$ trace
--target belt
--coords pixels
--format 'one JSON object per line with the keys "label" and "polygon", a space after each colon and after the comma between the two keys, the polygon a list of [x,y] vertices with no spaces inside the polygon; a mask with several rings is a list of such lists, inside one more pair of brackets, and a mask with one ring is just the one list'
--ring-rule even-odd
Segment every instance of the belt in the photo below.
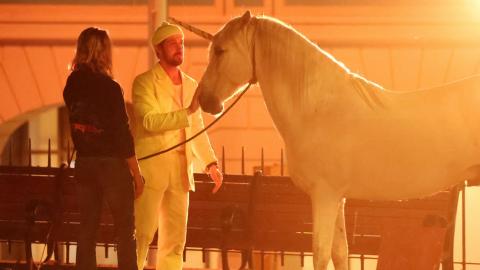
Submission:
{"label": "belt", "polygon": [[102,133],[103,131],[103,129],[99,129],[96,127],[92,125],[75,123],[72,123],[73,130],[77,130],[83,133],[87,132],[90,133]]}

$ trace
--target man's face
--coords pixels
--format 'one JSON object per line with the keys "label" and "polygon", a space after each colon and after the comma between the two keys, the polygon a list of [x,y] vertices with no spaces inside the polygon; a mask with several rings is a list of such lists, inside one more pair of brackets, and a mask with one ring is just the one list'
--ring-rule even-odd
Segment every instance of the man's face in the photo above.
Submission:
{"label": "man's face", "polygon": [[184,43],[182,35],[178,34],[179,35],[174,35],[166,39],[161,43],[157,45],[157,54],[160,60],[160,61],[172,66],[178,66],[182,64],[184,55],[183,56]]}

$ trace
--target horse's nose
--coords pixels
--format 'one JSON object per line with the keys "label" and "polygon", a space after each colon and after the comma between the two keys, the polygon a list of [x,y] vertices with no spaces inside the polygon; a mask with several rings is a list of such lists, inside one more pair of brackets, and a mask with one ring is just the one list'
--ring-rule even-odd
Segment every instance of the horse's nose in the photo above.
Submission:
{"label": "horse's nose", "polygon": [[206,110],[204,109],[206,105],[206,99],[204,94],[203,91],[201,91],[198,97],[200,106],[203,109],[201,110]]}
{"label": "horse's nose", "polygon": [[201,109],[206,112],[212,114],[216,114],[222,111],[223,107],[218,99],[219,98],[214,97],[210,95],[207,95],[202,92],[199,95],[199,101]]}

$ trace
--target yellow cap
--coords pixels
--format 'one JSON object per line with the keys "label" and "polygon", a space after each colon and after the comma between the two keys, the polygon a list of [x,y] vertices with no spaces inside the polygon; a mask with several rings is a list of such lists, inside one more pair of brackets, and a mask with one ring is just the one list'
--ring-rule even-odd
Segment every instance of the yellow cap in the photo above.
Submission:
{"label": "yellow cap", "polygon": [[182,30],[181,30],[179,26],[165,22],[163,22],[156,30],[153,35],[151,39],[152,45],[156,45],[160,43],[169,37],[175,35],[179,34],[183,36],[184,35]]}

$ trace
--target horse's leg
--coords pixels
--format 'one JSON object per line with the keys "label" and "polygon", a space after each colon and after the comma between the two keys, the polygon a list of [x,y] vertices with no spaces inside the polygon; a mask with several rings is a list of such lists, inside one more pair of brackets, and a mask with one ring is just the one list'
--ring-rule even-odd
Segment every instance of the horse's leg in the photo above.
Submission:
{"label": "horse's leg", "polygon": [[336,221],[334,236],[332,250],[332,259],[336,270],[348,270],[348,247],[347,243],[345,226],[344,207],[344,200],[342,200],[339,206],[338,211],[338,215]]}
{"label": "horse's leg", "polygon": [[341,196],[339,196],[333,192],[329,188],[323,189],[319,187],[316,187],[311,194],[313,223],[314,224],[313,233],[313,264],[315,270],[326,270],[331,257],[332,245],[334,236],[335,226],[338,214],[339,205],[341,201]]}

